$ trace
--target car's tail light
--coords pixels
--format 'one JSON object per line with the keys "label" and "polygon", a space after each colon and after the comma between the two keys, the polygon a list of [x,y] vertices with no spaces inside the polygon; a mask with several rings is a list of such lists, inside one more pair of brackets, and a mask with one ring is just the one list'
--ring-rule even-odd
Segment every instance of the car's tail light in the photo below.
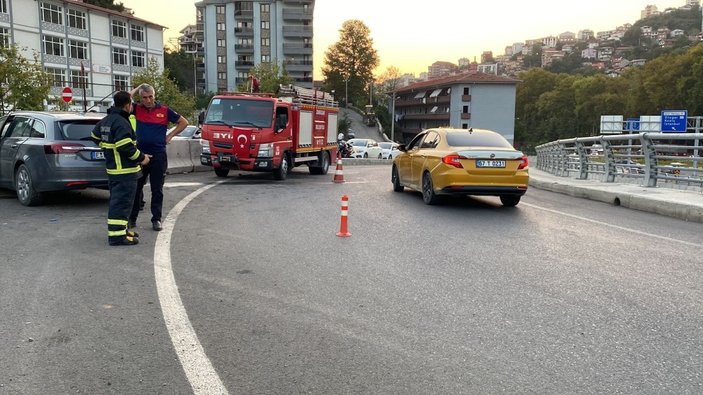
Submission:
{"label": "car's tail light", "polygon": [[527,168],[529,164],[528,163],[528,157],[527,155],[523,155],[522,159],[521,157],[521,162],[518,167],[518,169],[522,169]]}
{"label": "car's tail light", "polygon": [[457,168],[463,168],[462,164],[460,163],[460,159],[465,159],[461,156],[457,155],[447,155],[442,158],[442,162],[448,165],[453,166]]}
{"label": "car's tail light", "polygon": [[74,143],[54,143],[50,144],[44,145],[44,152],[47,154],[74,154],[86,147],[82,145]]}

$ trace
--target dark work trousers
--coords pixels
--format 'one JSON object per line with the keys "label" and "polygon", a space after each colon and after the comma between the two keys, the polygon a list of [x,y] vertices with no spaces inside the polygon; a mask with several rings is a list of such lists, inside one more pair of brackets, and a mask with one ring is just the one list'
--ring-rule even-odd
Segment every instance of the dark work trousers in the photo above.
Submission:
{"label": "dark work trousers", "polygon": [[110,193],[108,215],[108,238],[110,242],[114,242],[124,239],[127,230],[128,218],[132,209],[136,193],[139,173],[131,173],[133,174],[115,175],[108,175],[108,184]]}
{"label": "dark work trousers", "polygon": [[137,191],[129,219],[131,222],[135,223],[139,214],[140,205],[143,195],[143,189],[148,177],[151,190],[151,199],[150,204],[152,216],[150,221],[162,220],[163,191],[163,187],[168,164],[166,152],[159,153],[153,154],[148,165],[142,167],[142,175],[139,179],[137,187]]}

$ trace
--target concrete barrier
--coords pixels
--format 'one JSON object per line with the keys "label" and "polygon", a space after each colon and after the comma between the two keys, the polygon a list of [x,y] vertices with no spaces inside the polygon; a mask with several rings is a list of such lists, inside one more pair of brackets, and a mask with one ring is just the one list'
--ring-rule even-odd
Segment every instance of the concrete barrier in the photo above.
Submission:
{"label": "concrete barrier", "polygon": [[201,165],[200,161],[200,157],[202,150],[201,144],[199,139],[190,139],[189,142],[190,158],[193,165],[193,171],[197,172],[204,171],[212,171],[212,167],[208,166]]}
{"label": "concrete barrier", "polygon": [[167,173],[171,174],[176,173],[184,173],[193,172],[194,168],[194,165],[191,158],[190,147],[190,141],[182,139],[174,139],[167,145],[168,167]]}

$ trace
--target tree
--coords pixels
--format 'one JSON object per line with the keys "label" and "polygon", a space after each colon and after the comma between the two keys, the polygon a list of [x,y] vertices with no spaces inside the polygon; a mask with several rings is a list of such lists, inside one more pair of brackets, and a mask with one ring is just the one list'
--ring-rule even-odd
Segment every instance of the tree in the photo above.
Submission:
{"label": "tree", "polygon": [[343,92],[350,102],[355,103],[360,106],[366,103],[367,96],[365,92],[373,81],[373,70],[379,65],[379,58],[377,52],[373,47],[373,41],[370,37],[370,30],[361,20],[346,20],[340,30],[340,39],[326,50],[322,73],[325,81],[324,86],[326,91],[335,90],[340,98]]}
{"label": "tree", "polygon": [[85,3],[95,5],[100,7],[114,10],[119,12],[123,12],[125,8],[122,2],[116,4],[115,5],[114,0],[84,0]]}
{"label": "tree", "polygon": [[154,87],[155,93],[158,100],[164,103],[177,112],[195,123],[197,115],[195,112],[194,99],[192,95],[188,95],[180,92],[176,84],[170,77],[168,68],[160,71],[159,63],[155,57],[149,59],[147,67],[141,72],[133,76],[133,86],[136,87],[143,83],[146,83]]}
{"label": "tree", "polygon": [[164,47],[164,68],[170,70],[170,77],[181,91],[190,90],[191,92],[194,88],[194,80],[195,76],[194,65],[194,54],[186,53],[183,48],[177,50]]}
{"label": "tree", "polygon": [[[261,63],[249,70],[249,75],[255,77],[258,81],[260,92],[274,93],[278,91],[280,85],[287,85],[293,83],[293,78],[290,77],[284,66],[279,67],[277,62],[275,61],[270,63]],[[249,85],[251,82],[238,85],[238,90],[247,92],[251,90]]]}
{"label": "tree", "polygon": [[29,60],[23,56],[17,46],[0,47],[0,113],[8,109],[42,110],[43,102],[49,95],[52,79],[42,68],[37,53],[33,51],[33,59]]}

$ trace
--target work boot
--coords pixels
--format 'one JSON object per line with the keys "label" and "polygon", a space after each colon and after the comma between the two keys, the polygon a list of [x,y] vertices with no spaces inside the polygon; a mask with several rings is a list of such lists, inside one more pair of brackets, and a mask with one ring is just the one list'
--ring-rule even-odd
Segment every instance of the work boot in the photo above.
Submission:
{"label": "work boot", "polygon": [[109,245],[112,246],[131,245],[135,245],[139,243],[138,238],[137,238],[127,235],[127,236],[114,240],[109,240]]}

